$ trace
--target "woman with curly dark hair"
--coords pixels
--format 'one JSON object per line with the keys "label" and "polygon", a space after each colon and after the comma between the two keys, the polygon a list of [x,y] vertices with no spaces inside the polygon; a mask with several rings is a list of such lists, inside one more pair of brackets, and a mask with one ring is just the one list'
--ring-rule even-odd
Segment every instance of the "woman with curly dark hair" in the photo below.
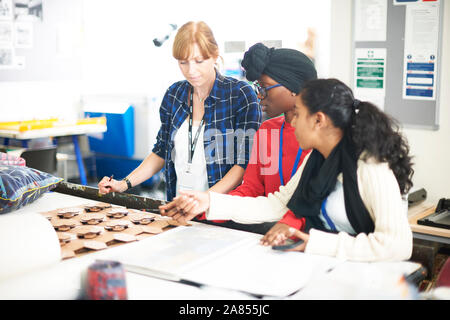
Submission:
{"label": "woman with curly dark hair", "polygon": [[278,220],[289,208],[298,217],[304,217],[306,221],[305,229],[301,231],[290,228],[267,233],[260,242],[265,245],[281,245],[289,237],[294,236],[303,241],[292,250],[359,261],[388,261],[409,259],[412,252],[412,234],[407,218],[407,204],[405,196],[411,187],[413,170],[407,142],[398,131],[397,122],[369,102],[362,102],[354,98],[351,89],[337,79],[321,79],[308,82],[298,96],[292,124],[295,128],[295,134],[301,148],[313,150],[286,186],[267,197],[249,198],[232,197],[213,193],[186,192],[178,200],[178,207],[186,213],[177,219],[190,219],[193,213],[209,209],[206,215],[208,219],[221,219],[226,218],[241,222],[270,221]]}

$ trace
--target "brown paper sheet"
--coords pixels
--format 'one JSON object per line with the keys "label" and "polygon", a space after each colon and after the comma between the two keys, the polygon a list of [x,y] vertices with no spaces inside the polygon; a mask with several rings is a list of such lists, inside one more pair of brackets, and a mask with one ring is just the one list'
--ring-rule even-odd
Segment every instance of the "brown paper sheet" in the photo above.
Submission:
{"label": "brown paper sheet", "polygon": [[[52,224],[56,231],[60,240],[61,251],[63,259],[68,259],[111,247],[135,241],[139,241],[156,235],[170,229],[181,225],[190,226],[190,224],[181,224],[174,220],[163,217],[157,214],[145,212],[134,209],[128,209],[124,207],[114,206],[108,203],[99,202],[93,205],[84,204],[76,207],[61,208],[45,212],[41,212]],[[155,220],[150,222],[142,220],[146,218],[152,218]],[[116,226],[127,226],[123,228],[113,228]]]}

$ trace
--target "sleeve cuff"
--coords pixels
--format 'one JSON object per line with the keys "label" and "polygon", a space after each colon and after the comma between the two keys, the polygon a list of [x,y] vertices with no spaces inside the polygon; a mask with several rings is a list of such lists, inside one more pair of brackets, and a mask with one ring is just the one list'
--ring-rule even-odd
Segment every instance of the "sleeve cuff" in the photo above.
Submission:
{"label": "sleeve cuff", "polygon": [[291,210],[288,210],[281,220],[280,221],[280,222],[288,225],[298,230],[299,230],[303,229],[304,225],[304,218],[297,218]]}
{"label": "sleeve cuff", "polygon": [[324,255],[329,256],[336,256],[337,252],[337,240],[338,234],[321,231],[315,229],[311,229],[309,233],[309,239],[305,249],[305,253],[312,254]]}
{"label": "sleeve cuff", "polygon": [[248,161],[247,161],[244,163],[240,163],[240,161],[237,162],[239,163],[234,164],[239,166],[241,167],[245,170],[246,170],[248,163]]}
{"label": "sleeve cuff", "polygon": [[208,210],[206,211],[205,215],[208,220],[227,220],[231,219],[230,214],[230,210],[225,208],[229,207],[227,206],[225,197],[221,194],[213,192],[209,192],[210,198],[210,206]]}
{"label": "sleeve cuff", "polygon": [[158,147],[160,146],[155,146],[152,150],[152,154],[153,153],[157,155],[161,158],[163,159],[165,158],[165,154],[164,156],[163,152],[162,148]]}
{"label": "sleeve cuff", "polygon": [[210,203],[209,209],[206,213],[207,220],[232,220],[237,223],[248,224],[279,221],[285,212],[285,208],[280,206],[275,208],[266,197],[259,197],[255,198],[251,197],[245,197],[233,196],[226,194],[221,194],[209,191]]}

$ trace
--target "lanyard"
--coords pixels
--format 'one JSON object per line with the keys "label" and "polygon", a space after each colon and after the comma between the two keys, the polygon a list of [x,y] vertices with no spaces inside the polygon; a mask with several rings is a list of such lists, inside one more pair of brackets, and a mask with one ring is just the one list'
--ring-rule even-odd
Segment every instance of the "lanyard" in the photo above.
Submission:
{"label": "lanyard", "polygon": [[200,132],[203,126],[204,122],[204,118],[203,117],[201,121],[198,129],[195,136],[194,141],[192,141],[192,134],[193,114],[193,91],[191,87],[189,91],[190,92],[189,97],[190,95],[189,116],[189,124],[188,139],[189,139],[188,143],[189,155],[188,162],[191,164]]}
{"label": "lanyard", "polygon": [[324,217],[328,224],[331,230],[335,232],[337,230],[334,224],[331,219],[328,215],[325,208],[327,200],[327,198],[325,198],[325,199],[322,203],[321,208],[323,217]]}
{"label": "lanyard", "polygon": [[[283,135],[283,134],[285,122],[286,121],[284,121],[281,127],[280,133],[279,152],[279,173],[281,185],[284,185],[283,171],[282,158]],[[291,178],[295,173],[296,171],[301,157],[302,151],[303,150],[299,147],[297,154],[291,174]]]}

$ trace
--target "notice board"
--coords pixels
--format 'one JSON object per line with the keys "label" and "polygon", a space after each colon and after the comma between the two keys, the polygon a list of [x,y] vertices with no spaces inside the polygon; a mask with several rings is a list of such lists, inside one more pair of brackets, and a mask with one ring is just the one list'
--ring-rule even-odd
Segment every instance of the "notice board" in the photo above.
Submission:
{"label": "notice board", "polygon": [[439,130],[439,101],[441,69],[441,57],[443,14],[444,1],[440,0],[433,1],[417,0],[353,0],[352,4],[353,14],[353,88],[356,98],[370,101],[398,120],[403,127],[435,130]]}
{"label": "notice board", "polygon": [[[0,1],[0,81],[17,82],[51,82],[79,80],[82,74],[82,61],[81,50],[83,43],[83,25],[82,12],[83,7],[81,1],[61,1],[57,0],[35,1],[6,1]],[[33,15],[38,10],[37,16]]]}

